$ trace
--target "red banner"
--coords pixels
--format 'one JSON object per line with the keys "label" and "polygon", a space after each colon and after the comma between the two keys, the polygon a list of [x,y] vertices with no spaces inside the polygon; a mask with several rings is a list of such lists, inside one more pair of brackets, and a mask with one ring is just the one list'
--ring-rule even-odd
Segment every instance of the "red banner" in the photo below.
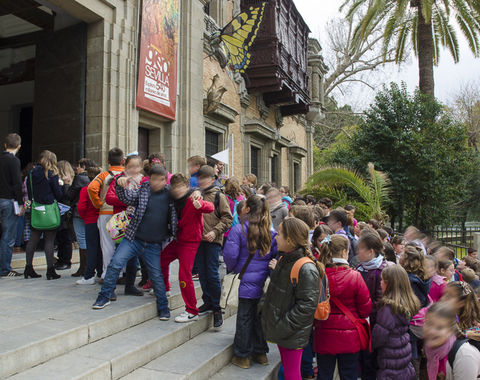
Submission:
{"label": "red banner", "polygon": [[179,14],[178,9],[178,0],[143,0],[138,78],[137,99],[137,107],[165,117],[174,121],[176,115],[177,69],[178,25]]}

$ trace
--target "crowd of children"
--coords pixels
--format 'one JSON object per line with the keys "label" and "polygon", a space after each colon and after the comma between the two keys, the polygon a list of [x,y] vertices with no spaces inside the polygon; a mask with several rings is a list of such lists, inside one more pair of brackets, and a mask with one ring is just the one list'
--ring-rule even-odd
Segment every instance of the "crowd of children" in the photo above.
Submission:
{"label": "crowd of children", "polygon": [[[170,293],[169,268],[174,259],[179,261],[179,284],[186,311],[174,318],[177,323],[190,323],[211,312],[215,329],[222,326],[220,265],[222,255],[228,272],[241,273],[233,363],[247,370],[253,362],[268,365],[268,342],[277,344],[282,360],[279,378],[288,380],[317,379],[438,379],[475,380],[480,374],[480,307],[478,299],[480,265],[474,250],[463,260],[457,259],[453,250],[425,237],[414,227],[409,227],[402,236],[375,220],[356,221],[354,205],[336,208],[328,197],[317,201],[313,196],[291,196],[288,187],[268,183],[258,187],[256,175],[248,174],[242,180],[223,177],[223,164],[197,156],[188,159],[189,176],[168,173],[162,154],[153,154],[145,162],[136,154],[125,156],[119,148],[113,148],[108,155],[109,170],[103,171],[93,162],[83,159],[78,163],[77,174],[61,174],[54,154],[45,150],[25,180],[27,197],[43,204],[68,201],[73,210],[73,223],[80,249],[79,285],[102,285],[93,309],[102,309],[117,299],[115,290],[123,275],[126,295],[141,296],[150,289],[156,297],[159,320],[170,320],[168,301]],[[33,254],[40,237],[44,237],[48,268],[47,279],[56,279],[53,252],[56,231],[32,229],[27,251],[25,278],[41,277],[33,269]],[[203,304],[198,307],[194,284],[196,277],[201,283]],[[135,286],[139,265],[142,270],[142,280]]]}

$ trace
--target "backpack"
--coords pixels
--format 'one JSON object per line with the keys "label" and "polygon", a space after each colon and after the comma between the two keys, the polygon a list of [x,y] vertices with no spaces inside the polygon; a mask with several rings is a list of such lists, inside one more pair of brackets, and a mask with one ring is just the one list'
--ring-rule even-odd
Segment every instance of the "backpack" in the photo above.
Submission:
{"label": "backpack", "polygon": [[[314,318],[321,321],[328,319],[330,312],[330,296],[327,275],[326,277],[326,273],[324,277],[319,283],[320,291],[320,295],[319,299],[315,313]],[[306,257],[302,257],[296,261],[292,268],[290,275],[290,279],[294,289],[298,283],[299,273],[304,264],[309,263],[314,263],[310,258]]]}
{"label": "backpack", "polygon": [[237,210],[237,205],[238,207],[239,201],[237,200],[233,200],[233,199],[229,197],[229,199],[233,201],[234,203],[232,214],[233,220],[232,224],[230,228],[232,228],[237,224],[240,222]]}
{"label": "backpack", "polygon": [[215,195],[214,204],[214,212],[218,219],[222,218],[221,217],[219,210],[220,204],[220,197],[222,193],[222,191],[220,190],[218,190]]}
{"label": "backpack", "polygon": [[478,350],[480,351],[480,341],[478,341],[471,339],[457,339],[455,342],[448,355],[448,364],[449,362],[451,368],[453,369],[456,356],[457,353],[463,344],[468,343],[473,346]]}

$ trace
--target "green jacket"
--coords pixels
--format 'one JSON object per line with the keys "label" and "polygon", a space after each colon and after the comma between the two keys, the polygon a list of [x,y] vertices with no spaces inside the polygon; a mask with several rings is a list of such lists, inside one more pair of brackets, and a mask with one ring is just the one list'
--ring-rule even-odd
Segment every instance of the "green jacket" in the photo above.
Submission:
{"label": "green jacket", "polygon": [[314,314],[319,300],[319,274],[315,265],[311,263],[304,264],[299,273],[298,283],[294,289],[290,279],[291,269],[296,261],[305,255],[304,250],[300,249],[288,254],[283,254],[271,276],[271,281],[265,296],[262,312],[262,326],[266,340],[288,349],[300,349],[305,347],[309,341],[314,318]]}

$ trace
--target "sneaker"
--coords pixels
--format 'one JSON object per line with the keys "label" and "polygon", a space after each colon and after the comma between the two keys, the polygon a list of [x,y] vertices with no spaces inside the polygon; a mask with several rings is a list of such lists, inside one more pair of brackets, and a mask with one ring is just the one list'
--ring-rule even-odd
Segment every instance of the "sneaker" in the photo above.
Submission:
{"label": "sneaker", "polygon": [[159,311],[159,319],[162,321],[168,321],[170,318],[170,310],[166,309],[167,310]]}
{"label": "sneaker", "polygon": [[13,270],[10,270],[10,271],[3,275],[1,276],[6,277],[18,277],[24,275]]}
{"label": "sneaker", "polygon": [[76,281],[76,284],[79,285],[94,285],[95,283],[95,279],[96,278],[92,277],[88,279],[82,278]]}
{"label": "sneaker", "polygon": [[71,265],[57,262],[55,265],[55,269],[58,270],[66,270],[71,268]]}
{"label": "sneaker", "polygon": [[201,316],[212,313],[213,311],[213,310],[210,305],[204,304],[203,305],[199,307],[199,316]]}
{"label": "sneaker", "polygon": [[154,291],[154,289],[151,289],[148,291],[149,295],[154,296],[155,296]]}
{"label": "sneaker", "polygon": [[187,323],[193,321],[197,321],[198,319],[198,315],[195,315],[188,312],[185,312],[179,315],[180,316],[175,317],[175,322],[180,323]]}
{"label": "sneaker", "polygon": [[221,328],[223,324],[223,320],[222,311],[221,310],[213,312],[213,321],[214,327],[215,329],[219,329]]}
{"label": "sneaker", "polygon": [[92,305],[92,309],[102,309],[110,304],[110,300],[104,298],[103,296],[99,295],[97,298],[96,302]]}
{"label": "sneaker", "polygon": [[199,281],[199,274],[196,274],[192,275],[192,280],[195,281]]}
{"label": "sneaker", "polygon": [[151,281],[149,280],[142,286],[142,290],[145,291],[150,291],[148,290],[153,289],[153,285]]}
{"label": "sneaker", "polygon": [[112,291],[110,298],[110,301],[117,301],[117,296],[115,292],[116,291]]}
{"label": "sneaker", "polygon": [[138,296],[144,296],[144,293],[134,286],[130,288],[125,288],[125,295]]}

